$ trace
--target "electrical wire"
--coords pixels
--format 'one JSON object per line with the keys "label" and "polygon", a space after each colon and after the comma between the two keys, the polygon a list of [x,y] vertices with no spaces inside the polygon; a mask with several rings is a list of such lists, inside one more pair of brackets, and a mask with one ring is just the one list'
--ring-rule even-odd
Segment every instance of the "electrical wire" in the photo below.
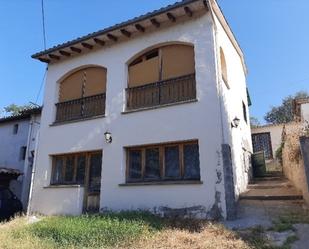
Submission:
{"label": "electrical wire", "polygon": [[45,17],[44,4],[44,0],[41,0],[41,4],[42,20],[42,24],[43,38],[44,46],[44,50],[46,50],[46,37],[45,22]]}
{"label": "electrical wire", "polygon": [[37,104],[39,98],[44,84],[46,76],[47,70],[49,68],[46,67],[42,80],[40,86],[38,93],[36,97],[35,103]]}

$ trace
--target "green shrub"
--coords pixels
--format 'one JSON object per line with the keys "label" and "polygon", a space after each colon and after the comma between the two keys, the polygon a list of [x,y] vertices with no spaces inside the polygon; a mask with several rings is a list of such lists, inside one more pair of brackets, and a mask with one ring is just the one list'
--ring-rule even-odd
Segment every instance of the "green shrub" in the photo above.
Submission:
{"label": "green shrub", "polygon": [[278,148],[275,153],[276,158],[276,160],[277,158],[282,166],[283,160],[283,154],[282,156],[284,146],[284,142],[281,142],[280,146]]}

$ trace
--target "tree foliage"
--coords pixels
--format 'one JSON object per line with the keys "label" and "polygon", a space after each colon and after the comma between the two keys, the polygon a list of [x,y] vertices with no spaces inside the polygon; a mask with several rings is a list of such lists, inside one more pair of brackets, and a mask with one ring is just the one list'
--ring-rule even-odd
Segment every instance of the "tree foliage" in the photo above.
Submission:
{"label": "tree foliage", "polygon": [[275,124],[286,123],[293,121],[294,117],[293,108],[293,101],[296,99],[309,97],[309,94],[305,91],[301,91],[294,94],[296,95],[291,95],[284,98],[281,105],[276,107],[272,107],[270,111],[265,114],[264,118],[267,123]]}
{"label": "tree foliage", "polygon": [[250,117],[250,124],[252,128],[253,128],[257,127],[261,125],[258,119],[259,118],[254,117]]}
{"label": "tree foliage", "polygon": [[34,106],[32,104],[22,105],[11,104],[3,108],[4,116],[15,116],[21,114],[23,111],[34,108]]}

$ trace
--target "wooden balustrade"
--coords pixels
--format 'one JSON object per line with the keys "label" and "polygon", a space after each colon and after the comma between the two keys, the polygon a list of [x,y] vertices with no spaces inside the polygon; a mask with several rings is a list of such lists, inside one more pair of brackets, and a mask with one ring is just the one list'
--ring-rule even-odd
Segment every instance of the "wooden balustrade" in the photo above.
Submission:
{"label": "wooden balustrade", "polygon": [[195,74],[192,74],[179,77],[158,82],[141,86],[129,88],[126,89],[127,99],[127,110],[131,110],[150,107],[192,100],[196,99],[196,85]]}
{"label": "wooden balustrade", "polygon": [[106,114],[105,113],[105,106],[106,94],[104,93],[105,94],[101,94],[82,98],[68,101],[59,103],[56,104],[57,111],[56,114],[56,123],[61,122],[82,119],[97,116]]}

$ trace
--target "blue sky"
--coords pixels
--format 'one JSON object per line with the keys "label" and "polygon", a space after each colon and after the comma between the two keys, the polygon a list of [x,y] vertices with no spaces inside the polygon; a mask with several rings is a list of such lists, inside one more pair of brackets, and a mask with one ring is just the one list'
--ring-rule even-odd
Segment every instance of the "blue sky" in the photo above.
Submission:
{"label": "blue sky", "polygon": [[[282,98],[301,90],[309,90],[309,64],[307,60],[309,56],[309,16],[307,12],[309,8],[309,0],[218,0],[245,54],[247,65],[249,69],[247,80],[253,104],[250,115],[258,117],[262,121],[264,115],[271,106],[280,104]],[[41,84],[45,68],[44,64],[30,58],[32,54],[43,49],[42,26],[40,0],[0,0],[0,28],[1,32],[0,47],[0,109],[12,103],[25,104],[31,101],[35,101]],[[153,1],[145,0],[119,0],[115,1],[97,0],[45,0],[46,31],[47,35],[47,48],[103,28],[175,2],[175,0],[157,0]],[[42,102],[42,91],[38,101]]]}

